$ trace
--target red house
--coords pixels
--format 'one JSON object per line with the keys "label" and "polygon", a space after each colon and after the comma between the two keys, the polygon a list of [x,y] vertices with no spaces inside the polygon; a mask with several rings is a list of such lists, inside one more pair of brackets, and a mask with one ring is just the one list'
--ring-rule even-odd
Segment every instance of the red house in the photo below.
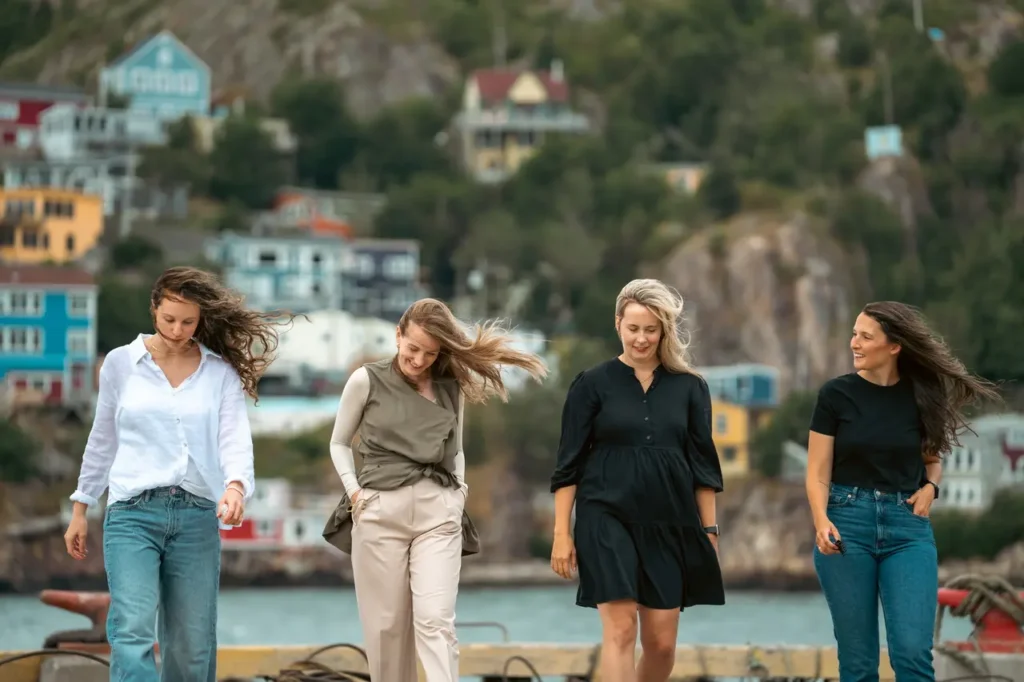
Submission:
{"label": "red house", "polygon": [[84,90],[77,88],[20,83],[0,82],[0,152],[11,149],[28,150],[38,148],[39,116],[56,103],[69,103],[83,105],[91,103],[91,98]]}

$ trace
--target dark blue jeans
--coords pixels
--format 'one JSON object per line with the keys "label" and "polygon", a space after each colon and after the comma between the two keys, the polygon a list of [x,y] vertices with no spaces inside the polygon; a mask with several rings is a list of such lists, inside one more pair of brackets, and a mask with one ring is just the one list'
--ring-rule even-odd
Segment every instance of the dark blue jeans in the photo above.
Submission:
{"label": "dark blue jeans", "polygon": [[937,554],[930,519],[915,515],[906,500],[912,493],[886,493],[856,487],[832,485],[826,513],[841,535],[846,554],[823,555],[815,547],[814,564],[831,614],[838,651],[840,682],[877,682],[880,654],[878,616],[879,601],[884,615],[889,657],[898,682],[934,682],[933,651],[933,632],[937,608],[938,572]]}
{"label": "dark blue jeans", "polygon": [[[116,682],[216,682],[216,629],[220,566],[220,537],[214,502],[195,496],[179,488],[161,488],[145,492],[129,500],[115,503],[107,508],[104,524],[103,547],[111,604],[107,620],[107,634],[111,649],[110,680]],[[158,675],[154,654],[158,619],[161,662],[161,671]]]}

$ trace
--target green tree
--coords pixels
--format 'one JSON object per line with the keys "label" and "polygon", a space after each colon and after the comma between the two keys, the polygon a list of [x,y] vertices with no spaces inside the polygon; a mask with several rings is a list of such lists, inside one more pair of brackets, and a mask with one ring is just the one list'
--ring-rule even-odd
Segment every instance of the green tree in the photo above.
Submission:
{"label": "green tree", "polygon": [[299,182],[326,189],[337,188],[340,172],[351,163],[358,153],[361,134],[359,125],[347,110],[341,88],[337,81],[325,79],[283,81],[271,94],[271,110],[273,115],[285,118],[297,140],[296,174]]}
{"label": "green tree", "polygon": [[222,125],[217,134],[214,148],[210,155],[210,192],[212,196],[223,201],[236,200],[250,209],[265,209],[271,206],[278,188],[285,182],[287,171],[284,158],[275,148],[272,138],[261,128],[259,120],[245,116],[230,116]]}
{"label": "green tree", "polygon": [[35,461],[39,451],[39,444],[14,423],[6,419],[0,419],[0,482],[23,483],[32,479],[38,472]]}
{"label": "green tree", "polygon": [[139,334],[152,328],[152,316],[150,311],[149,286],[130,284],[121,280],[117,275],[105,274],[99,280],[99,293],[97,301],[97,349],[99,353],[106,353],[119,346],[129,343]]}
{"label": "green tree", "polygon": [[781,473],[784,454],[784,446],[787,441],[792,441],[803,447],[807,447],[810,420],[816,400],[816,394],[809,392],[794,392],[789,394],[767,423],[755,431],[750,444],[755,468],[763,475],[769,477],[776,477]]}

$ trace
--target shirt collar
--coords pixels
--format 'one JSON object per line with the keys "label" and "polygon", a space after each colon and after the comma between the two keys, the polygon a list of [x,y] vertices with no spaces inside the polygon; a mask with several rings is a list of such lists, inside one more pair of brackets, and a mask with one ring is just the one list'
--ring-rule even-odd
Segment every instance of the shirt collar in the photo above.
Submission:
{"label": "shirt collar", "polygon": [[[152,334],[142,334],[140,333],[134,341],[129,344],[129,351],[132,364],[136,364],[143,358],[150,354],[144,342]],[[211,350],[202,343],[197,342],[200,348],[203,360],[210,356],[220,359],[221,355]]]}

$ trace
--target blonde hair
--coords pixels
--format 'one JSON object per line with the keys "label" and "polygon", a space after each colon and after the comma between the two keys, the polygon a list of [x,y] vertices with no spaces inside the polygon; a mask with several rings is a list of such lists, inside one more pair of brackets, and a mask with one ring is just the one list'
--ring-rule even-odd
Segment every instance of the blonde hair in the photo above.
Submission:
{"label": "blonde hair", "polygon": [[658,349],[659,360],[664,368],[674,373],[696,373],[691,364],[688,350],[689,346],[689,339],[683,328],[683,300],[681,295],[674,289],[656,279],[635,279],[625,285],[617,296],[615,308],[617,326],[628,304],[637,303],[645,307],[653,313],[661,323],[662,333]]}
{"label": "blonde hair", "polygon": [[525,370],[538,382],[547,375],[547,369],[541,359],[535,355],[516,350],[510,346],[512,340],[507,331],[496,320],[475,325],[475,338],[470,338],[446,304],[436,299],[424,298],[413,303],[402,316],[398,326],[404,336],[410,323],[415,323],[440,344],[440,351],[431,372],[435,378],[454,378],[468,403],[484,403],[493,394],[506,403],[508,399],[508,391],[501,374],[503,365],[511,365]]}

